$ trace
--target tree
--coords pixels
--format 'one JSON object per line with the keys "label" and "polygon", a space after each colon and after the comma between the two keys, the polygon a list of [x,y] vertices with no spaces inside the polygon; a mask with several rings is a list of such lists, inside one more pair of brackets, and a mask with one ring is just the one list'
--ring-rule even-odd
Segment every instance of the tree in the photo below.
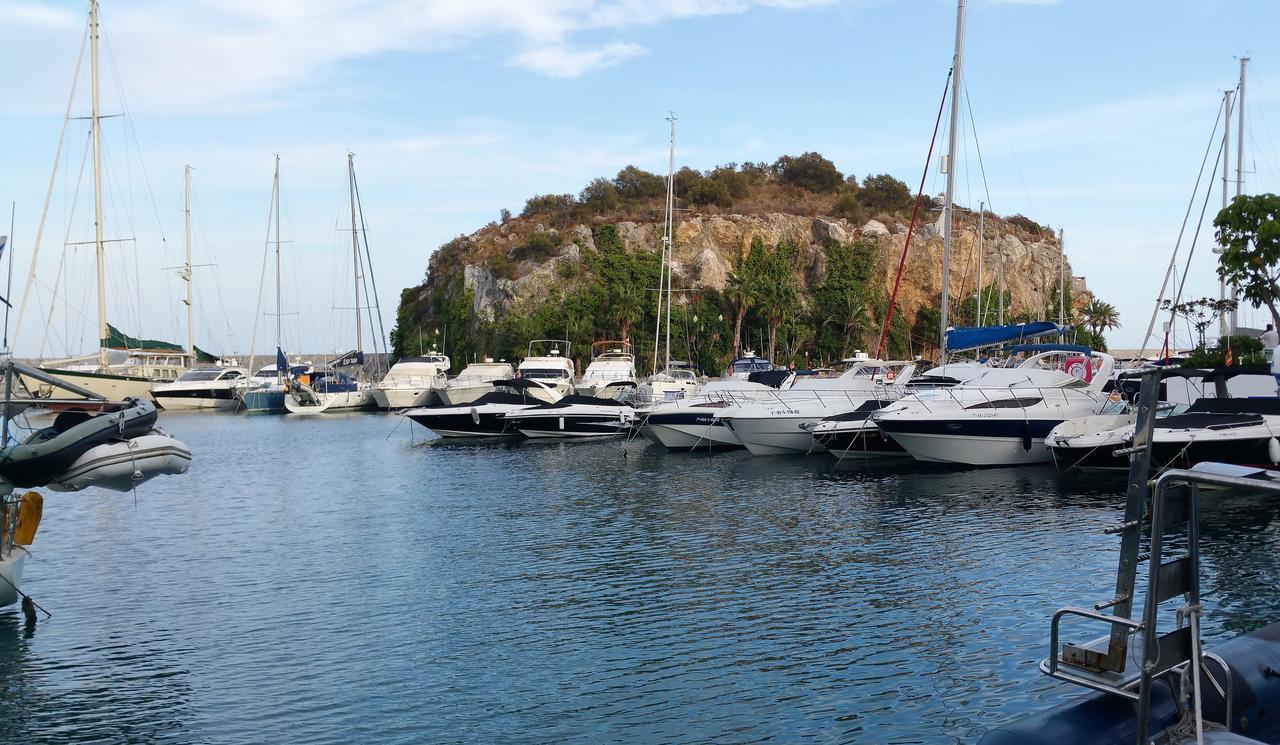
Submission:
{"label": "tree", "polygon": [[1270,310],[1275,326],[1280,329],[1280,196],[1268,193],[1258,195],[1237,197],[1214,218],[1214,225],[1217,229],[1217,240],[1223,249],[1219,257],[1218,276],[1236,288],[1241,296],[1255,305],[1264,305]]}
{"label": "tree", "polygon": [[831,161],[815,152],[807,152],[799,156],[782,156],[775,162],[775,169],[783,182],[816,193],[828,193],[836,191],[844,182],[844,177]]}
{"label": "tree", "polygon": [[521,216],[528,217],[537,215],[556,216],[572,209],[577,202],[572,194],[549,194],[547,195],[536,195],[527,200]]}
{"label": "tree", "polygon": [[887,174],[881,174],[874,176],[868,176],[864,181],[859,192],[859,200],[863,206],[872,209],[899,212],[909,210],[914,202],[910,189],[905,183]]}
{"label": "tree", "polygon": [[1083,313],[1085,325],[1089,327],[1095,339],[1100,338],[1103,332],[1119,327],[1119,314],[1115,307],[1109,303],[1094,299],[1085,309]]}
{"label": "tree", "polygon": [[739,252],[726,279],[725,297],[728,301],[734,317],[732,352],[734,358],[740,357],[743,322],[749,310],[755,306],[757,283],[754,270],[761,262],[758,257],[753,259],[753,254],[764,254],[763,240],[757,236],[752,241],[750,249],[745,256]]}
{"label": "tree", "polygon": [[[776,341],[778,329],[795,307],[798,301],[797,281],[791,266],[798,249],[792,244],[784,242],[779,244],[771,251],[765,252],[755,272],[756,287],[755,294],[767,321],[769,332],[768,358],[772,360],[776,352]],[[751,260],[750,253],[747,260]]]}
{"label": "tree", "polygon": [[665,178],[643,170],[633,165],[629,165],[619,171],[613,182],[621,198],[626,201],[656,199],[665,195],[666,189]]}
{"label": "tree", "polygon": [[732,199],[729,191],[723,182],[708,178],[704,178],[692,186],[687,193],[687,198],[690,203],[697,205],[713,205],[726,208],[732,205]]}
{"label": "tree", "polygon": [[1223,314],[1236,309],[1237,301],[1226,299],[1215,299],[1207,297],[1175,304],[1171,299],[1165,299],[1161,301],[1161,309],[1169,311],[1174,315],[1184,318],[1193,325],[1196,330],[1199,348],[1204,349],[1206,345],[1205,337],[1207,329]]}
{"label": "tree", "polygon": [[619,208],[622,201],[617,188],[612,181],[602,178],[595,178],[582,191],[579,197],[579,202],[588,209],[598,214],[611,212]]}

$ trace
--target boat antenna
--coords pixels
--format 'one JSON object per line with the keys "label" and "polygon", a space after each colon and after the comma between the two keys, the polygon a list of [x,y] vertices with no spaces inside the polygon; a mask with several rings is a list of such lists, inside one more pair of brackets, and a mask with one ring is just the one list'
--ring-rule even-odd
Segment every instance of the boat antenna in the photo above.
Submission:
{"label": "boat antenna", "polygon": [[11,210],[10,230],[8,236],[0,236],[0,253],[8,248],[8,266],[5,295],[2,299],[5,307],[4,316],[4,322],[3,343],[0,347],[0,353],[13,357],[9,345],[9,323],[10,311],[12,307],[10,299],[12,292],[13,254],[12,239],[14,232],[16,209],[16,202],[12,202]]}
{"label": "boat antenna", "polygon": [[668,120],[670,124],[669,163],[666,202],[666,216],[664,228],[664,246],[668,265],[667,276],[667,291],[665,360],[664,368],[670,367],[671,360],[670,347],[671,321],[670,316],[673,297],[673,278],[670,266],[673,261],[674,237],[674,162],[675,140],[675,125],[677,118],[673,112],[669,112]]}

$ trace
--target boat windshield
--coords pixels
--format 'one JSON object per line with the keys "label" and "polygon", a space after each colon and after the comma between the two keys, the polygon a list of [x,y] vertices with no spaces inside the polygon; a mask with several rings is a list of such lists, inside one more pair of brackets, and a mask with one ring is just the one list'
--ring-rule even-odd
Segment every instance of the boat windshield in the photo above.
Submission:
{"label": "boat windshield", "polygon": [[210,381],[218,379],[223,372],[222,370],[206,370],[199,369],[195,370],[191,370],[181,375],[176,381],[180,382]]}
{"label": "boat windshield", "polygon": [[520,371],[520,375],[524,378],[537,379],[563,379],[569,377],[567,372],[562,369],[535,369],[525,369]]}
{"label": "boat windshield", "polygon": [[746,358],[737,360],[732,363],[732,372],[735,374],[747,374],[757,371],[767,371],[772,369],[772,365],[767,361],[761,358]]}

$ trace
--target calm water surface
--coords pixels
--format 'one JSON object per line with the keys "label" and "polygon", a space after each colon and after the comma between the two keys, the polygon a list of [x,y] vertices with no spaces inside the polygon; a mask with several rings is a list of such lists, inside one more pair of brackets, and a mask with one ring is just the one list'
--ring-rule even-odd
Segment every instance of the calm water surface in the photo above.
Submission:
{"label": "calm water surface", "polygon": [[[672,456],[640,441],[623,451],[620,443],[424,444],[422,429],[391,416],[300,418],[165,414],[161,422],[197,453],[189,476],[154,480],[135,495],[98,492],[49,496],[24,588],[54,614],[27,637],[15,612],[0,610],[0,742],[81,741],[196,742],[793,742],[942,743],[971,741],[996,724],[1078,694],[1038,675],[1053,610],[1110,597],[1118,540],[1100,533],[1123,509],[1114,481],[1060,481],[1046,468],[952,471],[918,466],[835,465],[829,457]],[[1205,514],[1210,635],[1228,637],[1280,616],[1278,507],[1258,497],[1221,496]]]}

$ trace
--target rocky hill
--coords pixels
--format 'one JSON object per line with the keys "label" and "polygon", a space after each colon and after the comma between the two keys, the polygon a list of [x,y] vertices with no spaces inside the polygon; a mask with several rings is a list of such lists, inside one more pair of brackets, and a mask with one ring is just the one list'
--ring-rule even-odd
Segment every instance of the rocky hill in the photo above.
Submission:
{"label": "rocky hill", "polygon": [[[823,192],[786,182],[782,166],[729,166],[735,174],[764,171],[761,183],[700,198],[688,181],[714,182],[718,168],[703,174],[689,170],[674,236],[673,271],[677,292],[673,317],[673,357],[692,358],[713,369],[734,350],[734,327],[741,324],[741,345],[766,349],[772,336],[778,358],[813,364],[876,345],[906,235],[911,201],[904,185],[886,176],[868,178],[861,187],[850,178]],[[393,343],[400,354],[441,342],[457,361],[481,354],[520,357],[529,338],[567,338],[574,342],[574,357],[581,357],[592,340],[629,336],[642,360],[651,355],[663,224],[660,194],[626,199],[626,168],[614,181],[596,180],[577,198],[567,195],[534,197],[519,218],[510,216],[445,244],[432,256],[425,283],[403,291]],[[1007,321],[1056,318],[1060,249],[1053,232],[1021,216],[1005,219],[987,212],[983,245],[984,306],[997,307],[997,274],[1003,262]],[[905,267],[888,354],[929,354],[934,346],[942,279],[941,214],[928,199],[927,221],[917,226]],[[978,216],[957,210],[950,279],[953,324],[969,325],[977,322]],[[1073,277],[1068,264],[1068,304],[1079,310],[1092,299],[1083,279]],[[591,189],[617,189],[618,197],[602,201]],[[891,199],[867,189],[892,190]],[[994,324],[994,310],[983,320]]]}

